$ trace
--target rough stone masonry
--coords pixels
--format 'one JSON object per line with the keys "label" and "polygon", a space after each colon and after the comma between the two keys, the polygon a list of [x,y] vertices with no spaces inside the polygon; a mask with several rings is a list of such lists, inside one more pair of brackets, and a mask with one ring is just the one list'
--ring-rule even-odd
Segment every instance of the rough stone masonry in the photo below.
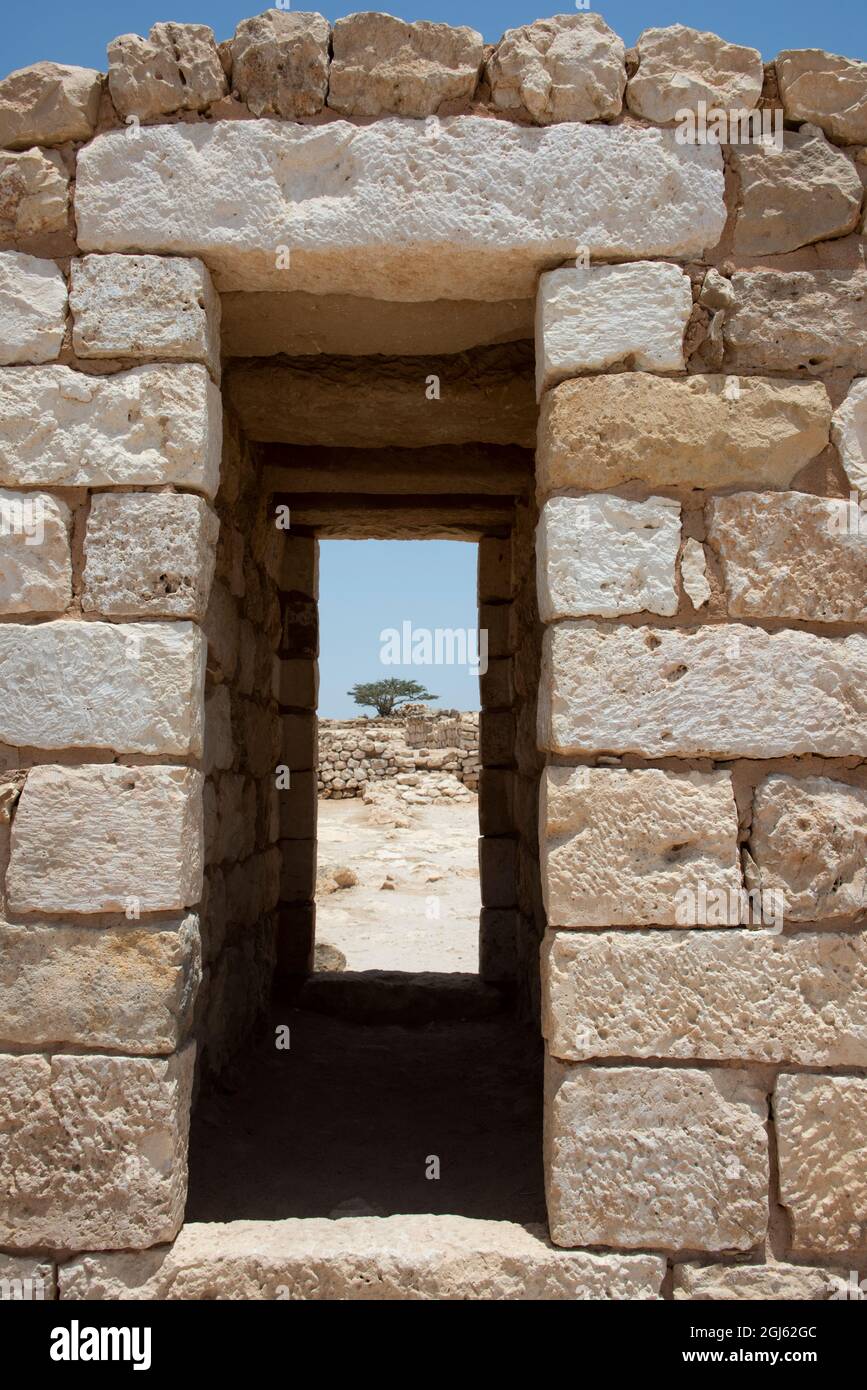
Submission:
{"label": "rough stone masonry", "polygon": [[[0,79],[0,1277],[65,1298],[292,1297],[810,1299],[833,1297],[867,1262],[867,635],[867,260],[867,64],[817,50],[759,52],[683,26],[646,30],[629,52],[600,16],[583,12],[536,20],[487,45],[476,30],[365,13],[340,19],[276,9],[243,21],[225,43],[206,26],[168,23],[109,43],[107,72],[42,61]],[[547,1051],[545,1132],[548,1232],[449,1216],[184,1226],[189,1115],[197,1067],[217,1069],[249,1032],[278,967],[309,968],[315,835],[316,526],[281,536],[271,505],[288,467],[310,476],[309,518],[345,469],[353,498],[375,489],[395,535],[444,520],[455,497],[483,551],[479,597],[501,630],[481,725],[483,859],[499,876],[487,910],[533,945],[515,957],[539,1006]],[[535,497],[505,507],[498,495],[535,441]],[[701,103],[722,114],[723,138],[690,144],[683,119]],[[424,411],[425,353],[454,408]],[[273,773],[289,766],[296,800],[280,800]]]}

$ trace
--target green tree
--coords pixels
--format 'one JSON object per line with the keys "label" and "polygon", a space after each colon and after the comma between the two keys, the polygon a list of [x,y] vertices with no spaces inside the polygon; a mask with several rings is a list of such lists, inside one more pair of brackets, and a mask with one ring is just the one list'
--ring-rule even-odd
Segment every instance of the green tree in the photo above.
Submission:
{"label": "green tree", "polygon": [[347,693],[352,696],[358,705],[374,707],[381,718],[392,715],[399,706],[409,702],[437,700],[438,696],[430,693],[420,684],[414,681],[389,678],[383,680],[357,684]]}

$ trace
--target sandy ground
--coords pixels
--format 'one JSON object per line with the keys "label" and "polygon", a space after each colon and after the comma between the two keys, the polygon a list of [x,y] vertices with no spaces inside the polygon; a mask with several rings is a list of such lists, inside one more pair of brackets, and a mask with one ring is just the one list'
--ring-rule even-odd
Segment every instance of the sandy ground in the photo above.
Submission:
{"label": "sandy ground", "polygon": [[[478,932],[480,897],[477,855],[478,823],[477,798],[467,802],[413,807],[414,824],[409,828],[395,828],[372,824],[369,809],[359,798],[318,802],[319,881],[331,871],[347,866],[357,874],[358,885],[329,893],[317,890],[316,942],[329,943],[344,952],[347,970],[394,969],[407,971],[478,972]],[[393,889],[381,888],[386,880],[395,884]]]}

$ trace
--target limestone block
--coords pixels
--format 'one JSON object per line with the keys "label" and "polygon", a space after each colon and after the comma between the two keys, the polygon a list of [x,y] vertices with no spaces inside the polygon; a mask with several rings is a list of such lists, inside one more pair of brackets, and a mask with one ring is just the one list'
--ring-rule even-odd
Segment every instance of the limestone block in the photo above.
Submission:
{"label": "limestone block", "polygon": [[729,615],[740,617],[789,618],[823,622],[861,622],[867,618],[867,536],[849,528],[849,503],[798,492],[769,493],[741,493],[712,500],[707,506],[708,540],[720,559]]}
{"label": "limestone block", "polygon": [[547,1201],[551,1238],[556,1244],[706,1250],[748,1250],[762,1240],[766,1232],[768,1169],[765,1093],[760,1084],[744,1071],[573,1066],[549,1058],[546,1065],[545,1160]]}
{"label": "limestone block", "polygon": [[782,893],[788,921],[814,921],[859,913],[867,907],[867,789],[822,777],[795,777],[774,773],[758,786],[754,800],[750,847],[757,889]]}
{"label": "limestone block", "polygon": [[830,54],[820,49],[783,50],[776,56],[775,67],[786,118],[791,121],[805,120],[816,124],[835,140],[845,143],[867,144],[867,63]]}
{"label": "limestone block", "polygon": [[0,1060],[0,1129],[4,1138],[0,1148],[0,1242],[11,1247],[44,1246],[65,1249],[141,1248],[172,1240],[182,1225],[187,1179],[187,1141],[195,1048],[193,1044],[166,1060],[134,1057],[5,1055]]}
{"label": "limestone block", "polygon": [[67,289],[65,279],[55,263],[18,252],[0,252],[0,321],[4,325],[0,345],[0,366],[19,363],[43,363],[59,357],[64,332],[67,306]]}
{"label": "limestone block", "polygon": [[33,146],[54,146],[70,141],[89,141],[96,124],[103,77],[97,70],[43,61],[10,73],[0,83],[0,148],[27,149]]}
{"label": "limestone block", "polygon": [[518,974],[518,949],[519,913],[513,909],[483,908],[480,914],[479,931],[479,972],[481,979],[488,983],[503,984],[514,982]]}
{"label": "limestone block", "polygon": [[681,560],[681,576],[684,590],[687,594],[694,609],[698,609],[708,602],[712,593],[706,575],[706,563],[704,549],[700,542],[691,537],[687,537],[683,545]]}
{"label": "limestone block", "polygon": [[867,1065],[867,938],[857,934],[817,933],[782,936],[759,930],[707,931],[676,932],[548,932],[542,947],[543,1031],[552,1055],[579,1062],[598,1057],[622,1057],[784,1063],[819,1067]]}
{"label": "limestone block", "polygon": [[59,153],[34,148],[27,151],[0,153],[0,245],[18,244],[37,237],[66,232],[69,200],[69,175]]}
{"label": "limestone block", "polygon": [[863,1255],[867,1250],[867,1171],[863,1160],[867,1146],[867,1078],[820,1075],[780,1075],[774,1092],[773,1105],[779,1152],[780,1202],[788,1209],[792,1230],[792,1242],[795,1253]]}
{"label": "limestone block", "polygon": [[845,1276],[843,1270],[778,1263],[770,1265],[675,1264],[673,1294],[675,1300],[756,1301],[827,1300],[845,1286]]}
{"label": "limestone block", "polygon": [[558,122],[593,121],[619,115],[626,82],[624,43],[596,13],[572,15],[561,14],[507,31],[495,48],[486,69],[494,106],[504,111],[527,111],[540,126]]}
{"label": "limestone block", "polygon": [[858,222],[863,192],[860,178],[852,162],[825,139],[818,126],[804,125],[799,132],[785,130],[783,150],[769,149],[760,145],[731,144],[728,156],[740,182],[740,199],[734,231],[734,250],[738,255],[761,256],[787,252],[826,238],[841,236],[853,230]]}
{"label": "limestone block", "polygon": [[537,589],[540,619],[545,622],[591,614],[608,617],[645,611],[673,616],[678,606],[675,569],[680,540],[680,505],[674,500],[656,496],[640,502],[603,494],[586,494],[578,496],[550,498],[543,506],[537,529]]}
{"label": "limestone block", "polygon": [[219,520],[205,500],[189,494],[103,494],[94,495],[88,520],[85,543],[86,560],[82,601],[83,610],[109,616],[189,617],[201,622],[205,615],[215,564]]}
{"label": "limestone block", "polygon": [[478,841],[479,863],[482,902],[485,908],[510,908],[516,903],[517,840],[501,836],[481,836]]}
{"label": "limestone block", "polygon": [[867,494],[867,379],[860,379],[853,382],[844,401],[833,414],[831,430],[831,436],[840,454],[841,461],[852,489],[861,494]]}
{"label": "limestone block", "polygon": [[12,1300],[17,1301],[52,1300],[56,1298],[56,1283],[53,1263],[49,1260],[42,1260],[37,1256],[12,1256],[0,1254],[0,1301]]}
{"label": "limestone block", "polygon": [[10,908],[15,911],[52,913],[174,910],[196,904],[202,892],[202,774],[186,767],[123,767],[111,764],[68,767],[45,765],[30,769],[12,827],[10,864],[7,879]]}
{"label": "limestone block", "polygon": [[205,666],[205,643],[200,629],[193,623],[116,624],[60,620],[34,625],[0,624],[0,688],[5,696],[0,708],[0,741],[16,746],[50,749],[76,748],[108,748],[116,751],[199,756],[202,746],[202,712]]}
{"label": "limestone block", "polygon": [[739,922],[741,878],[737,844],[737,812],[729,773],[674,773],[660,769],[574,768],[549,766],[541,784],[540,831],[543,893],[549,926],[677,925],[678,892],[697,891],[700,885],[725,895],[730,907],[721,922]]}
{"label": "limestone block", "polygon": [[[134,141],[121,131],[103,134],[83,149],[77,164],[76,209],[80,246],[89,251],[199,255],[215,275],[218,290],[300,290],[411,301],[442,299],[496,300],[534,297],[538,272],[572,256],[579,241],[594,259],[691,257],[717,242],[725,222],[721,155],[718,147],[678,145],[673,132],[632,127],[571,123],[540,129],[470,115],[421,123],[398,117],[361,126],[338,120],[322,125],[250,120],[143,127]],[[290,250],[288,261],[277,252],[281,244]]]}
{"label": "limestone block", "polygon": [[231,768],[235,759],[235,750],[232,736],[231,713],[231,700],[228,686],[223,684],[216,687],[205,701],[204,714],[205,726],[204,737],[203,770],[207,776],[216,770],[225,770]]}
{"label": "limestone block", "polygon": [[823,384],[700,374],[680,381],[637,372],[567,381],[545,394],[538,425],[537,480],[540,497],[567,488],[609,489],[634,480],[653,486],[725,487],[735,485],[786,487],[801,468],[827,446],[832,408]]}
{"label": "limestone block", "polygon": [[736,297],[736,309],[724,319],[723,332],[727,364],[736,370],[789,372],[800,369],[816,375],[839,369],[867,373],[867,270],[861,268],[842,272],[826,270],[785,272],[773,270],[737,271],[731,281]]}
{"label": "limestone block", "polygon": [[508,539],[500,537],[481,537],[478,544],[477,587],[479,602],[508,601],[513,597],[512,568],[512,545]]}
{"label": "limestone block", "polygon": [[0,371],[0,483],[15,486],[113,486],[174,484],[215,496],[219,480],[222,432],[222,405],[219,390],[210,380],[205,366],[191,364],[139,367],[110,376],[90,376],[64,366],[12,368]]}
{"label": "limestone block", "polygon": [[71,514],[67,505],[49,494],[32,492],[24,493],[0,489],[0,613],[58,613],[66,609],[72,599],[72,575],[70,541]]}
{"label": "limestone block", "polygon": [[579,373],[603,371],[619,362],[647,371],[672,372],[684,370],[683,334],[693,306],[689,279],[675,264],[639,263],[615,266],[567,267],[545,273],[540,278],[536,314],[536,377],[538,398],[549,387]]}
{"label": "limestone block", "polygon": [[229,45],[232,61],[232,88],[256,116],[274,115],[286,118],[314,115],[324,106],[328,82],[330,29],[328,23],[320,14],[269,9],[263,13],[240,22]]}
{"label": "limestone block", "polygon": [[14,925],[0,921],[0,1047],[17,1046],[35,1050],[69,1046],[149,1055],[175,1052],[190,1026],[201,969],[198,917],[193,915],[152,923],[123,922],[104,927],[63,923]]}
{"label": "limestone block", "polygon": [[145,121],[178,110],[201,111],[227,93],[228,87],[212,29],[204,24],[158,23],[152,27],[147,40],[135,34],[122,35],[108,43],[108,86],[115,107],[122,117],[134,115]]}
{"label": "limestone block", "polygon": [[627,105],[634,114],[659,124],[677,119],[678,112],[686,108],[695,111],[700,100],[710,107],[753,109],[761,95],[764,75],[761,52],[753,48],[729,43],[714,34],[676,24],[665,28],[651,28],[642,32],[637,41],[638,71],[629,81],[626,92]]}
{"label": "limestone block", "polygon": [[540,747],[554,753],[634,752],[646,757],[701,756],[772,758],[811,752],[830,757],[864,756],[867,749],[867,638],[860,634],[830,640],[805,631],[766,632],[736,624],[688,629],[625,628],[605,622],[566,622],[547,629],[544,636],[538,722]]}
{"label": "limestone block", "polygon": [[390,114],[421,118],[435,113],[443,102],[468,101],[473,97],[484,55],[483,36],[473,29],[423,21],[410,24],[384,13],[362,12],[336,20],[332,40],[333,51],[328,90],[328,106],[344,115],[371,116]]}
{"label": "limestone block", "polygon": [[198,259],[166,256],[91,255],[71,261],[70,311],[73,318],[73,347],[79,358],[129,357],[206,362],[215,378],[219,377],[219,341],[220,305],[208,271]]}

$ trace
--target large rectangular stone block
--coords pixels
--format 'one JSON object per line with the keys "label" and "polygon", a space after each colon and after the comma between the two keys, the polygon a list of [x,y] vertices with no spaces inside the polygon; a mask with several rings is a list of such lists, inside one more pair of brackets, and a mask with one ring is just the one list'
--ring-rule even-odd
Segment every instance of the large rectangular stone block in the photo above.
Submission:
{"label": "large rectangular stone block", "polygon": [[118,624],[59,620],[36,625],[0,624],[0,741],[19,746],[55,749],[74,747],[157,754],[201,754],[206,643],[198,626],[189,622]]}
{"label": "large rectangular stone block", "polygon": [[710,1301],[757,1301],[826,1300],[840,1295],[847,1285],[843,1270],[778,1263],[763,1265],[739,1264],[714,1264],[702,1265],[689,1263],[674,1266],[673,1296],[675,1300]]}
{"label": "large rectangular stone block", "polygon": [[14,817],[7,885],[10,908],[16,912],[82,913],[173,910],[194,905],[201,897],[203,869],[202,774],[184,767],[123,767],[112,764],[77,767],[37,766],[29,771]]}
{"label": "large rectangular stone block", "polygon": [[0,493],[0,614],[34,613],[39,614],[64,612],[72,599],[71,514],[67,504],[47,493],[10,491],[3,489]]}
{"label": "large rectangular stone block", "polygon": [[340,120],[318,127],[266,120],[142,127],[133,143],[123,131],[101,135],[82,150],[77,168],[76,210],[80,245],[87,250],[171,253],[200,256],[215,273],[219,290],[272,288],[374,296],[392,300],[497,299],[533,296],[539,271],[573,255],[579,243],[597,258],[689,257],[718,242],[724,223],[722,160],[718,148],[678,144],[672,131],[565,122],[543,130],[467,115],[427,123],[397,118],[357,127]]}
{"label": "large rectangular stone block", "polygon": [[202,622],[206,613],[215,564],[219,522],[216,514],[201,497],[176,493],[119,494],[103,493],[93,497],[85,537],[85,565],[82,604],[85,611],[111,616],[187,617]]}
{"label": "large rectangular stone block", "polygon": [[549,766],[541,783],[540,828],[542,887],[549,926],[688,925],[679,911],[680,895],[704,891],[721,895],[727,904],[720,924],[740,922],[742,884],[737,842],[738,820],[730,773],[675,773],[659,769],[572,768]]}
{"label": "large rectangular stone block", "polygon": [[801,271],[756,270],[735,272],[731,281],[736,301],[734,310],[726,317],[723,328],[727,364],[735,370],[792,372],[799,368],[816,375],[839,369],[861,374],[867,373],[867,271],[861,267],[843,272],[829,270]]}
{"label": "large rectangular stone block", "polygon": [[0,344],[0,365],[50,362],[59,356],[64,333],[67,309],[67,289],[64,276],[54,261],[35,257],[15,251],[0,252],[0,321],[4,327]]}
{"label": "large rectangular stone block", "polygon": [[776,773],[762,782],[756,790],[746,867],[749,886],[764,894],[773,893],[782,900],[788,921],[812,921],[859,914],[867,907],[867,789],[824,777],[793,777]]}
{"label": "large rectangular stone block", "polygon": [[863,934],[817,933],[782,936],[760,931],[548,933],[543,944],[543,1031],[552,1054],[565,1060],[582,1061],[597,1057],[652,1057],[693,1060],[779,1062],[812,1066],[867,1066],[867,939]]}
{"label": "large rectangular stone block", "polygon": [[544,634],[538,727],[540,747],[558,755],[633,752],[647,757],[708,756],[768,758],[813,752],[833,758],[867,754],[867,637],[824,638],[805,631],[768,632],[739,625],[708,625],[696,629],[626,628],[605,622],[559,622]]}
{"label": "large rectangular stone block", "polygon": [[669,1250],[747,1250],[765,1238],[767,1223],[768,1154],[765,1127],[767,1105],[763,1088],[744,1071],[573,1066],[549,1058],[546,1067],[545,1159],[548,1214],[552,1240],[560,1246],[602,1245],[617,1248],[654,1247]]}
{"label": "large rectangular stone block", "polygon": [[0,1063],[0,1243],[13,1248],[40,1247],[67,1249],[139,1249],[174,1239],[182,1223],[187,1181],[187,1142],[195,1047],[191,1044],[167,1060],[130,1057],[2,1055]]}
{"label": "large rectangular stone block", "polygon": [[12,486],[78,486],[93,487],[173,484],[215,496],[219,480],[222,433],[222,405],[220,393],[201,364],[143,366],[108,376],[92,376],[62,365],[0,368],[0,484]]}
{"label": "large rectangular stone block", "polygon": [[792,1230],[792,1245],[795,1253],[829,1255],[845,1253],[862,1258],[867,1250],[867,1078],[820,1075],[780,1075],[775,1089],[773,1105],[778,1145],[780,1201],[788,1209]]}
{"label": "large rectangular stone block", "polygon": [[32,1049],[66,1047],[120,1051],[149,1055],[174,1052],[183,1041],[190,1022],[200,975],[201,951],[197,916],[151,923],[124,922],[100,927],[75,924],[11,924],[0,921],[0,1048],[10,1045]]}

